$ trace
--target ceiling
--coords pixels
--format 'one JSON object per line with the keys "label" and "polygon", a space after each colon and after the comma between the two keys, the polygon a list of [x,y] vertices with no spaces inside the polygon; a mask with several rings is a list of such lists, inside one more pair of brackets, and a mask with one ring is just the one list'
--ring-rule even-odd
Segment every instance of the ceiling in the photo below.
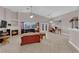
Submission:
{"label": "ceiling", "polygon": [[4,8],[7,8],[15,12],[31,12],[31,8],[32,10],[32,12],[42,16],[48,17],[47,16],[55,17],[69,12],[77,10],[79,8],[76,6],[32,6],[32,8],[29,6],[4,6]]}

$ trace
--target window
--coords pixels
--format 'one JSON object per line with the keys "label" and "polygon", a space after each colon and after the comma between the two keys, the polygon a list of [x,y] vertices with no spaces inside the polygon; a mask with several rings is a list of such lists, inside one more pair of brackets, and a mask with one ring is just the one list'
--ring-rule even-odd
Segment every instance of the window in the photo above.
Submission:
{"label": "window", "polygon": [[45,26],[46,32],[47,30],[47,23]]}
{"label": "window", "polygon": [[42,29],[44,32],[44,24],[42,24]]}

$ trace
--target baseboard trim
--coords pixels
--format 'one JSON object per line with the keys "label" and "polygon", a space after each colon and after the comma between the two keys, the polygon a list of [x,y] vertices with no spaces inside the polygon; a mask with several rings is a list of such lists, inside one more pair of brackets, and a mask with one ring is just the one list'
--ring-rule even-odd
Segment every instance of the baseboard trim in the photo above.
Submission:
{"label": "baseboard trim", "polygon": [[73,42],[69,41],[70,44],[75,48],[77,48],[75,49],[79,51],[79,47],[76,46]]}

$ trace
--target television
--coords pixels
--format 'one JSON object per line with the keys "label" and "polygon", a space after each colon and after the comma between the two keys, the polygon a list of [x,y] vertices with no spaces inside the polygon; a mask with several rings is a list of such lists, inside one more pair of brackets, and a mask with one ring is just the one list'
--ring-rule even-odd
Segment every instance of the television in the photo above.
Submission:
{"label": "television", "polygon": [[0,20],[0,28],[6,28],[7,26],[7,21],[3,20]]}

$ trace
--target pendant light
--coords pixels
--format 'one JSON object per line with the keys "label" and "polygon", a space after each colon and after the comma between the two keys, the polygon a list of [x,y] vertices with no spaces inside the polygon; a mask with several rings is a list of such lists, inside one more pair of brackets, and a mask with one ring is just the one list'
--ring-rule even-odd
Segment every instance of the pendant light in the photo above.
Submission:
{"label": "pendant light", "polygon": [[31,8],[31,13],[30,17],[31,19],[35,16],[32,15],[32,5]]}

